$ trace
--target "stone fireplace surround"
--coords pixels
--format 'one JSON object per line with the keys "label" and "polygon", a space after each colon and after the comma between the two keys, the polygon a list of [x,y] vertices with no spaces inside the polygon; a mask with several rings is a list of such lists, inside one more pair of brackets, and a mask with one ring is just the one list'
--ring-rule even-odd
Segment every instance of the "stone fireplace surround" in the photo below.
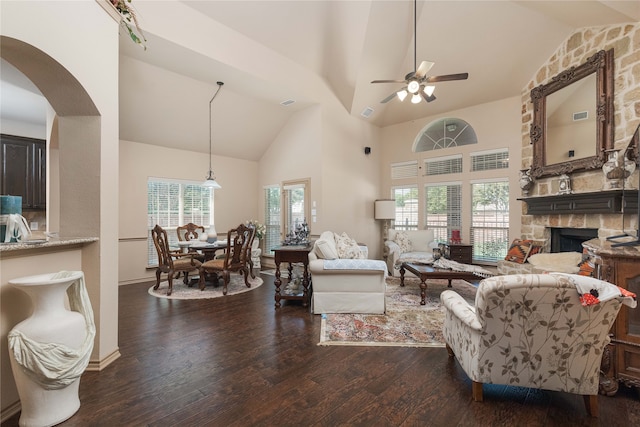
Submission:
{"label": "stone fireplace surround", "polygon": [[[626,147],[640,122],[640,49],[640,23],[583,28],[568,37],[566,41],[539,70],[522,92],[522,162],[521,169],[527,169],[531,166],[533,153],[529,132],[533,117],[533,107],[530,93],[533,88],[548,82],[551,77],[568,68],[579,65],[587,58],[600,50],[614,49],[614,146],[619,149]],[[619,213],[587,213],[576,211],[569,213],[555,213],[528,215],[527,204],[523,203],[521,234],[522,238],[546,241],[545,252],[551,252],[551,230],[557,228],[592,229],[598,230],[599,239],[620,234],[622,230],[634,230],[638,228],[638,215],[623,215]],[[572,186],[574,193],[598,192],[603,190],[603,174],[601,170],[571,173]],[[558,177],[549,177],[536,180],[529,193],[529,197],[554,195],[558,193]],[[629,188],[637,188],[639,170],[636,170],[632,176],[628,178]]]}

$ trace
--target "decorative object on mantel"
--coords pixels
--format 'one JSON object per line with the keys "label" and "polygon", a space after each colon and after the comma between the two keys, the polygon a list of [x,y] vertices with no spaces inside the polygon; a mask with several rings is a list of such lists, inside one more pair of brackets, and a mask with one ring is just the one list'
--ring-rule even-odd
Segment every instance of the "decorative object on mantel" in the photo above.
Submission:
{"label": "decorative object on mantel", "polygon": [[[132,41],[142,46],[146,51],[146,46],[143,42],[147,41],[142,31],[139,26],[135,12],[133,8],[130,4],[133,0],[109,0],[123,18],[121,22],[127,30]],[[140,36],[134,32],[129,23],[134,23],[136,29]]]}
{"label": "decorative object on mantel", "polygon": [[604,164],[602,168],[605,178],[603,186],[603,190],[618,189],[624,188],[625,180],[635,171],[636,167],[635,162],[629,159],[628,156],[629,151],[627,148],[621,158],[621,150],[616,149],[606,150],[609,159]]}
{"label": "decorative object on mantel", "polygon": [[568,194],[572,194],[571,183],[570,175],[564,174],[559,177],[559,186],[558,193],[559,195]]}
{"label": "decorative object on mantel", "polygon": [[215,189],[221,189],[221,186],[217,182],[213,174],[211,165],[212,149],[212,122],[211,113],[212,103],[215,98],[218,94],[221,88],[224,83],[220,81],[217,81],[218,88],[209,102],[209,168],[208,175],[205,181],[202,185],[205,187],[209,187]]}
{"label": "decorative object on mantel", "polygon": [[309,228],[305,218],[301,224],[296,224],[294,230],[289,232],[286,237],[282,244],[282,245],[286,246],[307,245],[309,244],[308,235],[309,237]]}
{"label": "decorative object on mantel", "polygon": [[519,184],[524,196],[528,196],[530,189],[534,186],[534,181],[531,175],[531,168],[527,169],[522,169],[520,172],[520,177]]}

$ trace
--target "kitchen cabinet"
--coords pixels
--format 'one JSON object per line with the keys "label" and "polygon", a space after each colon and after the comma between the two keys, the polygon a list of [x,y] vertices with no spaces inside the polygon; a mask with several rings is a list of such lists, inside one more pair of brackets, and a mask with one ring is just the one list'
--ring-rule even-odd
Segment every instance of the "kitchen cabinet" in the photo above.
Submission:
{"label": "kitchen cabinet", "polygon": [[46,144],[44,140],[1,134],[0,139],[0,194],[7,195],[22,196],[22,209],[41,210],[46,209]]}

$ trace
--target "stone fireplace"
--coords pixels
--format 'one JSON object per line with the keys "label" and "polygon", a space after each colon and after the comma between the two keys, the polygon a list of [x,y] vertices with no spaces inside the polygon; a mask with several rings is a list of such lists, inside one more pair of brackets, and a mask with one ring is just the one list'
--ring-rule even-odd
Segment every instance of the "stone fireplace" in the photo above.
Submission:
{"label": "stone fireplace", "polygon": [[[598,27],[583,28],[571,35],[542,66],[522,92],[522,158],[521,169],[530,169],[533,158],[533,148],[531,144],[530,131],[533,119],[532,89],[546,83],[561,71],[578,65],[599,50],[614,49],[614,145],[616,149],[625,149],[640,122],[640,90],[637,85],[639,80],[640,58],[637,53],[640,46],[640,23]],[[627,208],[627,214],[622,214],[622,205],[629,205],[630,200],[616,200],[604,202],[605,207],[593,208],[593,199],[602,199],[604,184],[603,170],[598,169],[574,172],[570,176],[573,195],[559,195],[559,176],[553,176],[536,179],[528,194],[529,198],[549,199],[549,206],[554,204],[553,208],[536,210],[528,203],[523,203],[521,238],[546,241],[545,252],[559,251],[551,247],[553,229],[572,229],[574,234],[590,233],[601,239],[620,234],[622,230],[634,230],[638,228],[638,215]],[[626,183],[628,191],[634,189],[637,197],[638,173],[637,169]],[[568,201],[575,195],[584,196],[582,201]],[[616,203],[619,207],[606,209]]]}
{"label": "stone fireplace", "polygon": [[598,229],[589,228],[554,227],[550,229],[550,252],[554,253],[561,252],[582,252],[582,242],[598,237]]}

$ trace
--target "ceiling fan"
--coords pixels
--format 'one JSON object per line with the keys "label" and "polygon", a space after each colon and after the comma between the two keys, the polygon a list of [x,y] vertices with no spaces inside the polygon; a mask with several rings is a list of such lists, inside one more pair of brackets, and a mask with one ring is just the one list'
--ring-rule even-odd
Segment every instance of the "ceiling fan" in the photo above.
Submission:
{"label": "ceiling fan", "polygon": [[402,102],[408,94],[412,94],[411,103],[418,103],[423,99],[427,102],[433,102],[436,98],[433,94],[435,86],[429,84],[447,81],[464,80],[468,79],[468,73],[453,74],[427,77],[427,73],[435,63],[428,61],[422,61],[419,67],[417,65],[417,0],[414,0],[414,71],[409,72],[403,80],[374,80],[370,83],[405,83],[408,85],[393,93],[381,101],[381,103],[386,103],[392,100],[396,95]]}

